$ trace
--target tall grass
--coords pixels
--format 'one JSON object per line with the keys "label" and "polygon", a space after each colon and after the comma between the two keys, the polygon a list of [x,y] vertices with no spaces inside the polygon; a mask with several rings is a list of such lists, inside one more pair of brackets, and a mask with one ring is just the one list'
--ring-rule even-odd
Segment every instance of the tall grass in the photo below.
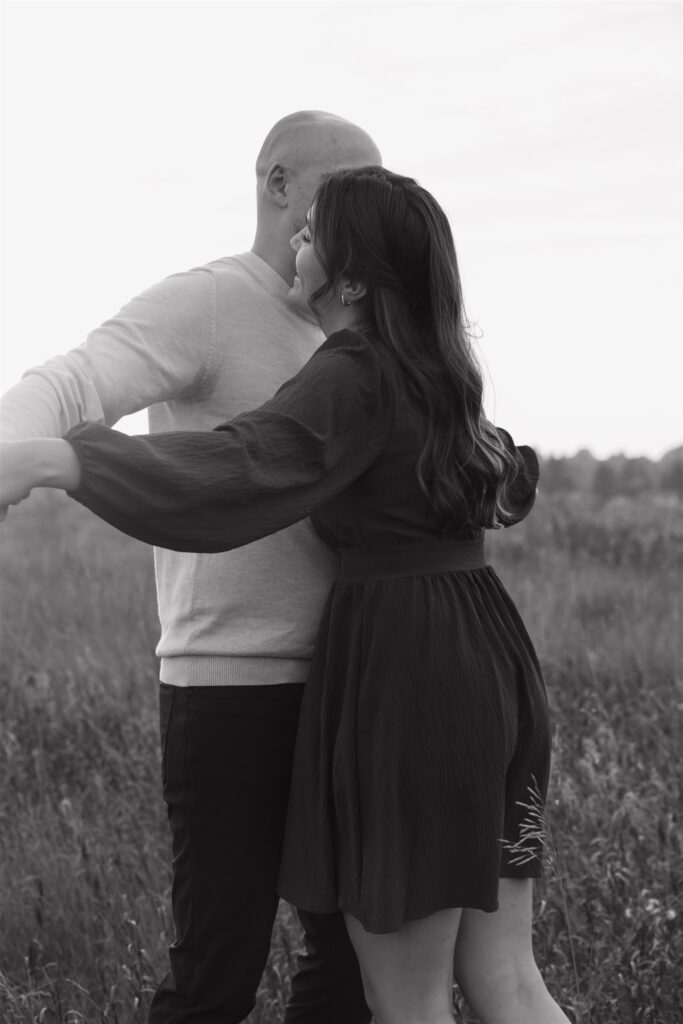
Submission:
{"label": "tall grass", "polygon": [[[160,795],[154,645],[158,630],[150,550],[116,533],[61,495],[37,493],[0,528],[2,643],[0,658],[0,1019],[3,1023],[128,1024],[145,1020],[151,992],[166,968],[165,948],[172,938],[169,910],[169,839]],[[547,815],[555,853],[551,869],[538,886],[534,949],[549,987],[572,1017],[584,1024],[677,1024],[681,1020],[682,902],[680,807],[680,714],[682,706],[679,605],[683,540],[679,507],[641,502],[600,507],[564,497],[561,505],[542,500],[526,524],[490,538],[490,557],[522,611],[543,663],[555,724],[555,758]],[[250,1024],[279,1023],[300,935],[293,912],[282,904],[274,934],[272,954]],[[475,1020],[461,1004],[462,1020]]]}

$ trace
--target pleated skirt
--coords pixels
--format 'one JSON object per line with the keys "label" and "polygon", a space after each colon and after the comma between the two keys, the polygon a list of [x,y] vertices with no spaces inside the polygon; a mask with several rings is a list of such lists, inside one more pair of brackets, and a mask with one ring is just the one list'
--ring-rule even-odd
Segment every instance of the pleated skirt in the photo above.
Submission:
{"label": "pleated skirt", "polygon": [[329,913],[339,909],[354,916],[372,933],[392,932],[407,922],[449,907],[469,907],[495,912],[499,877],[538,877],[542,866],[542,815],[550,764],[550,733],[546,693],[535,650],[515,606],[493,569],[485,564],[482,545],[476,540],[394,552],[347,552],[325,608],[301,710],[278,892],[289,902],[310,912]]}

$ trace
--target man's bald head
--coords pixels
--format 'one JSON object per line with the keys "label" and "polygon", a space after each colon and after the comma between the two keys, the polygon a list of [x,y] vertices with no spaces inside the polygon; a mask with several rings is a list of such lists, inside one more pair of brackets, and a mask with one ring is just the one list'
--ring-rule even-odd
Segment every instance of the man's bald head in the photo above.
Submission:
{"label": "man's bald head", "polygon": [[324,168],[322,173],[347,167],[381,164],[381,155],[373,140],[363,129],[339,116],[321,111],[301,111],[286,116],[276,123],[267,135],[257,159],[256,166],[257,177],[264,177],[273,163],[279,163],[296,173],[315,166]]}
{"label": "man's bald head", "polygon": [[257,186],[257,230],[253,250],[290,283],[294,275],[294,253],[288,241],[301,230],[315,193],[324,175],[340,169],[381,164],[381,155],[374,141],[364,130],[341,117],[322,111],[298,111],[279,120],[269,132],[260,150],[256,164]]}

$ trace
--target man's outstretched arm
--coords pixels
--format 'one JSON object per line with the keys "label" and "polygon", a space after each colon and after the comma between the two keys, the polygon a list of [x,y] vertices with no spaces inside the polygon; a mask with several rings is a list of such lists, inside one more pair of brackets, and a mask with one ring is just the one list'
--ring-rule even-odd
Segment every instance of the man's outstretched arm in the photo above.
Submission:
{"label": "man's outstretched arm", "polygon": [[79,422],[88,421],[112,425],[123,416],[157,403],[199,390],[210,377],[209,369],[215,348],[216,288],[214,275],[201,269],[171,276],[133,299],[122,310],[91,333],[83,345],[27,371],[23,378],[0,399],[0,435],[5,440],[21,440],[33,437],[60,437]]}

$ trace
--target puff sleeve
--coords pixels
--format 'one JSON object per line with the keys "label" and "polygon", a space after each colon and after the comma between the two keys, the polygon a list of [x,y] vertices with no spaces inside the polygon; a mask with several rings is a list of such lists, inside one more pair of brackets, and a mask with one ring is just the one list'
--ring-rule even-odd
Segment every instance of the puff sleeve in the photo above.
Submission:
{"label": "puff sleeve", "polygon": [[382,451],[389,433],[392,414],[392,395],[372,342],[354,331],[341,331],[329,337],[298,374],[283,385],[275,396],[257,409],[241,415],[209,432],[183,432],[131,437],[101,425],[81,424],[66,435],[81,464],[81,483],[71,496],[121,531],[147,543],[181,551],[216,552],[238,547],[280,530],[307,516],[310,510],[335,496],[366,470]]}
{"label": "puff sleeve", "polygon": [[497,430],[509,450],[514,454],[517,465],[517,472],[514,479],[507,487],[506,504],[510,512],[510,519],[504,524],[508,526],[515,525],[525,518],[531,510],[535,502],[539,477],[539,462],[534,449],[526,445],[516,446],[510,434],[499,426]]}

